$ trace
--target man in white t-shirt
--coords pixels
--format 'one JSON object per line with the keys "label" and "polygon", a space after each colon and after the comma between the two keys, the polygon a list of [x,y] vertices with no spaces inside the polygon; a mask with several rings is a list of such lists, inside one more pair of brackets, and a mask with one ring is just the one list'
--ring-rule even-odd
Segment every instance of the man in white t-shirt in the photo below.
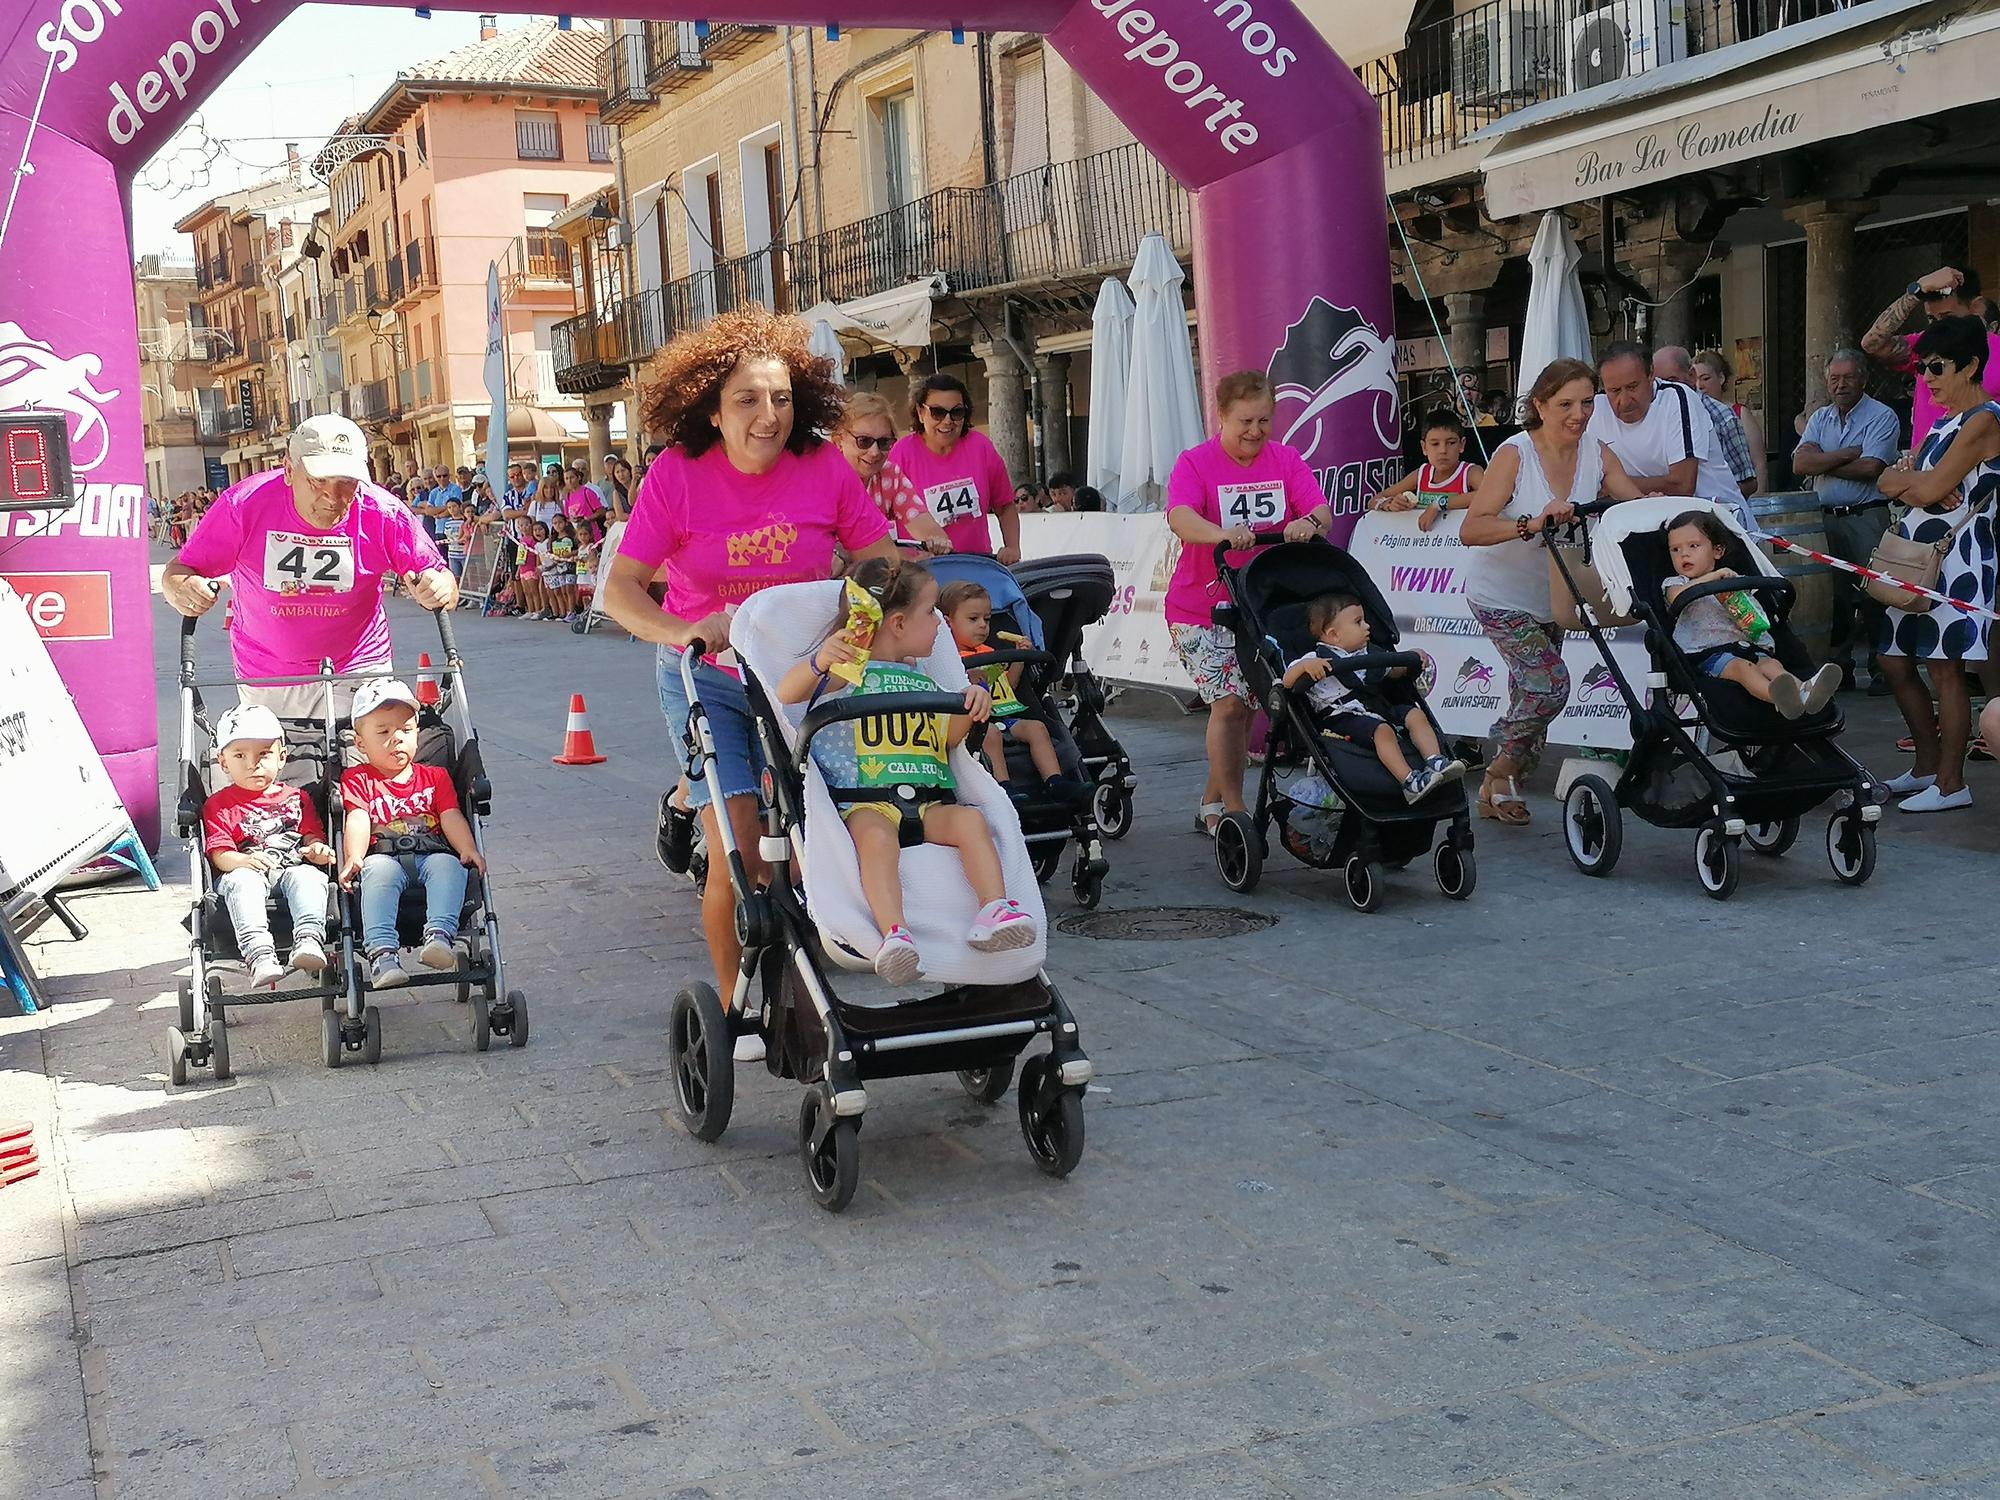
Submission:
{"label": "man in white t-shirt", "polygon": [[1633,482],[1646,494],[1699,497],[1732,505],[1747,526],[1751,518],[1739,484],[1726,462],[1699,394],[1685,387],[1654,379],[1650,352],[1640,345],[1620,342],[1607,347],[1598,361],[1602,396],[1596,402],[1586,431],[1613,450]]}

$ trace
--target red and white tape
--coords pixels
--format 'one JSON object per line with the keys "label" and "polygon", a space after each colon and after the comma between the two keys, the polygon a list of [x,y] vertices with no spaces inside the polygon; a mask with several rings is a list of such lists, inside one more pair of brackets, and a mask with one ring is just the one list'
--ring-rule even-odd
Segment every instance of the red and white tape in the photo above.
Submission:
{"label": "red and white tape", "polygon": [[1780,536],[1752,531],[1751,536],[1788,552],[1795,553],[1828,567],[1854,575],[1868,581],[1886,584],[1912,596],[1948,606],[1963,613],[1999,621],[2000,614],[1990,608],[1953,598],[1849,561],[1827,555]]}

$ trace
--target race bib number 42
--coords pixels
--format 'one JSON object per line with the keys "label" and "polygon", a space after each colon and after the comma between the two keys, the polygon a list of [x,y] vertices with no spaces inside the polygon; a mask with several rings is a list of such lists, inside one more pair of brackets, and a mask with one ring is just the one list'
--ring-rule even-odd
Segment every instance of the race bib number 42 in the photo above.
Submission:
{"label": "race bib number 42", "polygon": [[1260,530],[1275,527],[1285,517],[1285,492],[1281,483],[1271,482],[1225,484],[1218,487],[1219,508],[1225,526],[1245,525]]}
{"label": "race bib number 42", "polygon": [[931,486],[925,492],[926,506],[940,525],[945,526],[975,518],[982,513],[977,487],[969,479]]}
{"label": "race bib number 42", "polygon": [[262,581],[266,589],[276,594],[321,593],[343,593],[352,591],[356,581],[353,539],[343,535],[298,534],[275,531],[266,534]]}

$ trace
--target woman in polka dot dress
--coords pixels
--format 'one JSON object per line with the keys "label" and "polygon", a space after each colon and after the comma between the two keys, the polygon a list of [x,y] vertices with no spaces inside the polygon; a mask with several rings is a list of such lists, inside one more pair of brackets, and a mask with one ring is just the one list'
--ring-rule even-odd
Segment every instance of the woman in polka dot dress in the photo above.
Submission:
{"label": "woman in polka dot dress", "polygon": [[[1936,423],[1916,455],[1880,476],[1881,492],[1909,508],[1894,529],[1914,541],[1950,544],[1942,559],[1937,589],[1951,598],[1991,610],[1996,598],[1996,552],[1993,505],[2000,496],[2000,406],[1987,396],[1982,383],[1988,348],[1985,325],[1973,316],[1934,321],[1915,346],[1917,374],[1947,414]],[[1988,620],[1939,603],[1928,610],[1888,608],[1880,645],[1881,661],[1916,746],[1913,769],[1887,783],[1892,793],[1907,794],[1900,807],[1907,813],[1953,810],[1972,803],[1962,775],[1971,726],[1966,664],[1982,664],[1988,656]],[[1918,675],[1916,661],[1927,663],[1930,687]]]}

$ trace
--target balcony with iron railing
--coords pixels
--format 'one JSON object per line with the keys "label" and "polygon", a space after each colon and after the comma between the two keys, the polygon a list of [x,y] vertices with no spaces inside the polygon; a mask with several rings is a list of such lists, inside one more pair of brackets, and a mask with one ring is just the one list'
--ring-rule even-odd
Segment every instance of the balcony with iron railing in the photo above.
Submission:
{"label": "balcony with iron railing", "polygon": [[201,406],[195,414],[195,424],[198,439],[205,443],[222,442],[240,433],[241,408],[218,406]]}
{"label": "balcony with iron railing", "polygon": [[392,384],[386,377],[348,389],[348,415],[358,421],[377,421],[385,419],[398,410],[393,399]]}
{"label": "balcony with iron railing", "polygon": [[252,288],[257,286],[261,280],[259,266],[254,259],[246,258],[236,263],[234,279],[237,285],[243,288]]}
{"label": "balcony with iron railing", "polygon": [[404,282],[402,295],[407,299],[413,299],[425,292],[436,289],[439,285],[436,238],[427,236],[409,241],[403,248],[402,254]]}
{"label": "balcony with iron railing", "polygon": [[374,311],[386,308],[389,302],[379,264],[371,261],[364,266],[361,272],[364,310]]}
{"label": "balcony with iron railing", "polygon": [[557,388],[566,394],[581,395],[615,386],[624,378],[625,368],[631,357],[633,312],[629,299],[619,298],[611,303],[555,324],[551,336]]}
{"label": "balcony with iron railing", "polygon": [[944,189],[891,210],[802,241],[792,252],[790,280],[800,306],[853,300],[933,274],[944,273],[954,291],[962,293],[1007,281],[1002,212],[997,184],[982,188]]}
{"label": "balcony with iron railing", "polygon": [[1412,30],[1403,49],[1356,70],[1381,107],[1384,157],[1389,167],[1446,156],[1479,130],[1529,105],[1570,95],[1706,54],[1845,7],[1846,0],[1606,0],[1484,0],[1467,10]]}
{"label": "balcony with iron railing", "polygon": [[618,125],[640,118],[654,104],[654,96],[648,84],[649,61],[646,32],[636,27],[615,38],[599,56],[598,71],[599,85],[605,96],[598,117],[607,125]]}

